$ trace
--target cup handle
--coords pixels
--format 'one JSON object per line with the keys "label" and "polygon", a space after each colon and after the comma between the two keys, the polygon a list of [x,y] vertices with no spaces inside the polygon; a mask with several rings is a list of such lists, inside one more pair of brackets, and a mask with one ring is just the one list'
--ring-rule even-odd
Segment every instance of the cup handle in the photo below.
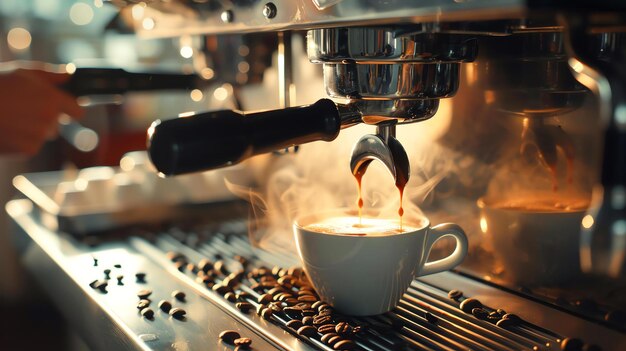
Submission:
{"label": "cup handle", "polygon": [[[425,247],[423,260],[424,264],[419,274],[421,276],[445,271],[455,267],[462,262],[466,255],[468,250],[468,241],[465,233],[461,227],[456,224],[450,223],[444,223],[433,227],[428,232]],[[455,250],[448,256],[433,262],[426,262],[434,243],[445,236],[451,236],[455,238],[456,242]]]}

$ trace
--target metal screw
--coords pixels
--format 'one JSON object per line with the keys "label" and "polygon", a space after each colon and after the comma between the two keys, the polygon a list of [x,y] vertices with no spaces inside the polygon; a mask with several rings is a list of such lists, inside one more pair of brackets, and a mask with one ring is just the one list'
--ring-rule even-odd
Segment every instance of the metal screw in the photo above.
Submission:
{"label": "metal screw", "polygon": [[233,16],[234,18],[233,12],[230,10],[226,10],[221,13],[221,20],[225,23],[229,23],[233,21]]}
{"label": "metal screw", "polygon": [[275,4],[271,2],[267,3],[266,3],[263,9],[263,14],[266,18],[270,19],[275,17],[277,13],[277,8]]}

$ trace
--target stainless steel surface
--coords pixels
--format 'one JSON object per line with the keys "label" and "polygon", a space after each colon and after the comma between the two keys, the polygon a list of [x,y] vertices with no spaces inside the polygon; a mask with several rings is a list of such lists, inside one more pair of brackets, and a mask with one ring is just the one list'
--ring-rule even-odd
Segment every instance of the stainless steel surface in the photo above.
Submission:
{"label": "stainless steel surface", "polygon": [[[195,280],[195,274],[185,269],[179,270],[166,254],[173,251],[182,255],[193,263],[205,258],[212,260],[222,259],[230,270],[240,266],[234,255],[246,256],[251,267],[279,265],[287,268],[297,262],[293,253],[277,247],[272,252],[251,248],[245,237],[246,223],[237,219],[213,228],[184,229],[180,227],[144,229],[129,237],[119,237],[88,246],[69,237],[48,230],[40,224],[30,200],[14,200],[7,205],[7,210],[19,228],[21,248],[25,262],[68,318],[88,339],[89,345],[95,350],[114,348],[124,350],[213,349],[224,347],[216,338],[223,329],[237,329],[242,335],[253,339],[253,348],[261,350],[332,350],[318,341],[319,336],[298,338],[281,327],[290,319],[278,313],[269,322],[253,314],[243,314],[221,296]],[[561,341],[566,337],[579,337],[586,343],[599,345],[607,350],[626,348],[626,340],[622,334],[550,307],[484,284],[452,272],[447,272],[421,278],[413,283],[397,308],[389,313],[377,317],[350,318],[350,323],[367,326],[366,331],[355,339],[359,350],[459,350],[464,349],[487,350],[559,350]],[[160,299],[169,299],[173,289],[183,290],[187,295],[185,303],[172,300],[175,306],[184,306],[188,313],[183,321],[170,318],[155,308],[154,320],[144,320],[135,309],[137,289],[151,288],[153,305]],[[522,318],[525,322],[504,328],[459,310],[459,302],[468,297],[477,299],[490,309],[501,308]],[[111,275],[124,274],[123,285],[116,285],[111,279],[105,293],[89,287],[91,280],[103,278],[103,270],[109,267],[113,269]],[[447,290],[463,289],[463,295],[458,302],[447,297]],[[140,271],[147,273],[145,284],[135,282],[133,274]],[[243,284],[239,289],[250,292],[253,305],[259,294]],[[94,266],[94,258],[98,259],[98,266]],[[114,264],[121,264],[121,268],[113,268]]]}

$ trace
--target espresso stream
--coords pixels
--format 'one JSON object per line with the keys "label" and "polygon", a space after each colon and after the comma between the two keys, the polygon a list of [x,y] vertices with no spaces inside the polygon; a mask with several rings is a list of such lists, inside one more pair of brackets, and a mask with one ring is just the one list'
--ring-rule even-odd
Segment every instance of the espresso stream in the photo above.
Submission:
{"label": "espresso stream", "polygon": [[[369,162],[366,162],[358,168],[354,174],[358,187],[358,199],[357,203],[359,210],[358,209],[359,217],[359,224],[362,225],[362,211],[364,203],[362,196],[362,179],[368,166],[369,166]],[[401,174],[396,174],[396,180],[395,185],[399,191],[400,199],[400,203],[398,211],[399,219],[399,232],[403,232],[403,217],[404,213],[403,204],[403,195],[405,187],[408,181],[408,173],[406,178]]]}

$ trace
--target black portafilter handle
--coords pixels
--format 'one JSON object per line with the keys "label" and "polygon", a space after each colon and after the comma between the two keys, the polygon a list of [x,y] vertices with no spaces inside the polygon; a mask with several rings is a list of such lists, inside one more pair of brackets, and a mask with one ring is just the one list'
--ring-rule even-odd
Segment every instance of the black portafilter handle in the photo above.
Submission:
{"label": "black portafilter handle", "polygon": [[75,96],[98,95],[105,95],[122,94],[133,91],[141,91],[164,90],[174,89],[181,90],[190,90],[198,87],[201,80],[197,75],[193,74],[164,73],[156,72],[129,72],[120,68],[77,68],[67,82],[62,85],[63,89]]}
{"label": "black portafilter handle", "polygon": [[320,140],[331,141],[336,138],[341,128],[341,118],[336,104],[328,99],[322,99],[311,105],[246,114],[229,110],[207,112],[187,117],[154,122],[148,131],[148,153],[157,170],[164,175],[175,175],[218,168],[236,164],[250,157],[296,145]]}

